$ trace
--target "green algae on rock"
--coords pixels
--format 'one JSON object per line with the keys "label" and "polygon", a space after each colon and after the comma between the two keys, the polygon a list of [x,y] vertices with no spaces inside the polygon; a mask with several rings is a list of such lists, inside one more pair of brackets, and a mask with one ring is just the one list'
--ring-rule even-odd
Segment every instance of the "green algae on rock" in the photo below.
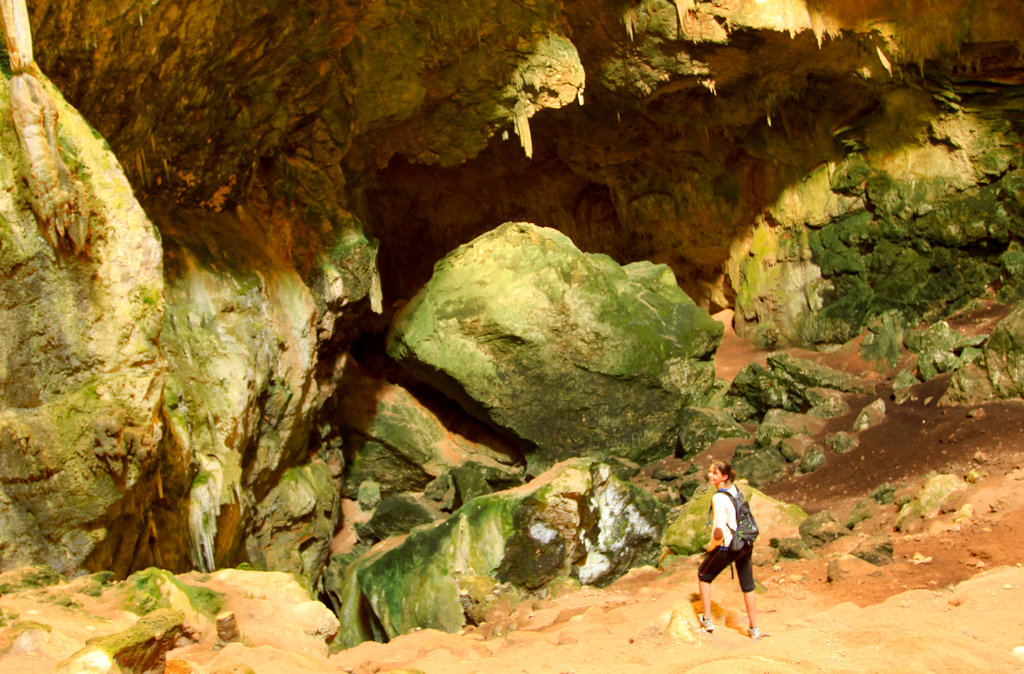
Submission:
{"label": "green algae on rock", "polygon": [[[710,541],[710,529],[708,519],[714,490],[707,485],[702,485],[692,498],[675,513],[675,517],[665,529],[661,542],[673,553],[679,555],[690,555],[702,552]],[[807,516],[799,506],[784,503],[768,496],[741,479],[737,485],[750,505],[751,510],[758,524],[763,539],[794,535],[798,526]]]}
{"label": "green algae on rock", "polygon": [[[0,505],[0,537],[7,545],[3,568],[42,562],[61,572],[106,568],[122,573],[157,559],[144,526],[137,526],[138,512],[151,502],[156,489],[162,428],[158,411],[166,365],[158,349],[164,309],[160,237],[136,200],[116,158],[88,124],[41,73],[37,78],[58,112],[57,136],[65,158],[75,157],[69,168],[84,189],[89,211],[88,235],[78,242],[89,254],[56,252],[45,242],[18,169],[18,139],[10,124],[0,125],[0,187],[0,363],[0,471],[4,487]],[[0,87],[0,118],[11,118],[8,87]]]}
{"label": "green algae on rock", "polygon": [[583,455],[599,457],[620,456],[643,464],[673,452],[682,409],[705,400],[715,384],[712,357],[724,328],[684,294],[667,267],[642,262],[622,267],[606,256],[581,253],[562,233],[524,223],[507,223],[450,253],[436,266],[433,278],[397,317],[388,344],[388,353],[484,420],[488,420],[524,441],[533,472],[564,458]]}
{"label": "green algae on rock", "polygon": [[354,561],[329,589],[336,597],[343,629],[338,637],[347,648],[367,639],[385,640],[418,628],[432,628],[455,632],[466,624],[461,580],[486,576],[528,591],[537,591],[556,578],[568,575],[588,584],[606,585],[634,566],[655,562],[665,515],[651,495],[614,477],[608,466],[588,459],[574,459],[559,464],[524,486],[475,498],[442,522],[415,529],[406,537],[390,540]]}

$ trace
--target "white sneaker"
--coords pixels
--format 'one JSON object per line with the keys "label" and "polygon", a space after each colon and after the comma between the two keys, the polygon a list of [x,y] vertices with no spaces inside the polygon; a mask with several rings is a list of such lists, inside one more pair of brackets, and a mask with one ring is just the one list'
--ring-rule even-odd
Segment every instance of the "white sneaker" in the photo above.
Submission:
{"label": "white sneaker", "polygon": [[711,619],[705,617],[702,613],[698,615],[699,624],[701,628],[708,633],[712,633],[714,630],[714,625]]}

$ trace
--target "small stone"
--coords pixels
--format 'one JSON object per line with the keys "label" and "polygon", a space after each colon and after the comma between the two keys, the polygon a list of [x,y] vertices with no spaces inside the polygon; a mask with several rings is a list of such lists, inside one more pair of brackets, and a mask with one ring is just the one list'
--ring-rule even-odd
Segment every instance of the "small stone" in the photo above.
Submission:
{"label": "small stone", "polygon": [[974,520],[975,512],[972,504],[969,503],[964,505],[959,509],[955,518],[954,517],[954,522],[958,524],[966,523]]}
{"label": "small stone", "polygon": [[672,612],[666,632],[677,643],[697,643],[699,638],[697,629],[695,624],[685,618],[682,611],[678,608],[674,608]]}
{"label": "small stone", "polygon": [[852,427],[853,432],[862,431],[879,424],[883,421],[886,411],[885,403],[882,399],[878,399],[861,410]]}

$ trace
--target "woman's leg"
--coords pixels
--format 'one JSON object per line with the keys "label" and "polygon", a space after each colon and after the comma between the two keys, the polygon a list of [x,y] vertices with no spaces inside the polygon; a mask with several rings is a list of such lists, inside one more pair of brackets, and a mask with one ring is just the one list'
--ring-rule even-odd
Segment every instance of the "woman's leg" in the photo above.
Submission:
{"label": "woman's leg", "polygon": [[704,619],[710,619],[711,611],[711,583],[717,576],[729,563],[729,555],[723,548],[717,548],[708,552],[698,568],[699,592],[702,604],[702,615]]}
{"label": "woman's leg", "polygon": [[743,592],[746,611],[748,615],[749,626],[752,630],[757,627],[756,616],[756,593],[752,591],[750,592]]}
{"label": "woman's leg", "polygon": [[748,615],[749,625],[752,630],[757,627],[755,583],[753,578],[752,559],[752,546],[746,546],[734,560],[737,575],[743,594],[746,611]]}
{"label": "woman's leg", "polygon": [[706,617],[710,617],[711,605],[711,583],[703,581],[699,581],[699,590],[702,606],[702,615]]}

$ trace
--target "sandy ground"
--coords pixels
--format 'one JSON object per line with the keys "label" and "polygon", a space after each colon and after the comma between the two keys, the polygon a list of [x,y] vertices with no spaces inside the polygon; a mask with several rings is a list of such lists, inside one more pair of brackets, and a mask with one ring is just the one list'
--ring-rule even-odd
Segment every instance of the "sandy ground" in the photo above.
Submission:
{"label": "sandy ground", "polygon": [[[883,481],[912,493],[931,472],[971,475],[974,480],[949,511],[895,531],[896,505],[880,506],[849,535],[819,550],[815,559],[776,561],[769,546],[772,530],[763,531],[755,555],[760,627],[767,636],[755,642],[746,636],[747,621],[738,584],[726,572],[713,584],[715,633],[697,631],[696,557],[668,557],[661,568],[639,568],[605,589],[585,588],[551,599],[529,601],[489,622],[452,635],[425,629],[382,644],[372,642],[326,657],[256,643],[215,649],[212,642],[185,644],[169,653],[167,672],[241,673],[246,665],[258,674],[282,672],[379,672],[418,671],[424,674],[738,672],[1024,672],[1024,501],[1024,405],[1021,401],[942,409],[936,402],[946,384],[942,378],[915,387],[915,398],[897,406],[888,397],[892,373],[876,371],[850,349],[830,354],[799,353],[873,378],[888,408],[884,423],[861,434],[860,448],[841,456],[829,454],[824,468],[769,486],[766,493],[814,512],[826,509],[840,521]],[[96,611],[108,611],[89,624],[63,625],[48,636],[50,650],[24,648],[0,629],[0,672],[48,671],[61,647],[61,629],[106,632],[129,620],[114,607],[97,604]],[[62,607],[16,596],[0,598],[0,608],[51,626],[70,619]],[[716,362],[721,376],[730,378],[746,363],[766,357],[728,331]],[[877,567],[847,555],[859,542],[882,533],[895,545],[893,563]],[[966,332],[989,330],[999,312],[966,315],[956,327]],[[850,414],[830,421],[820,434],[848,427],[857,411],[876,396],[853,400]],[[263,613],[249,629],[239,617],[243,632],[273,631],[272,616]],[[729,453],[734,444],[719,443],[697,458],[698,464]],[[841,570],[829,577],[829,563]]]}

